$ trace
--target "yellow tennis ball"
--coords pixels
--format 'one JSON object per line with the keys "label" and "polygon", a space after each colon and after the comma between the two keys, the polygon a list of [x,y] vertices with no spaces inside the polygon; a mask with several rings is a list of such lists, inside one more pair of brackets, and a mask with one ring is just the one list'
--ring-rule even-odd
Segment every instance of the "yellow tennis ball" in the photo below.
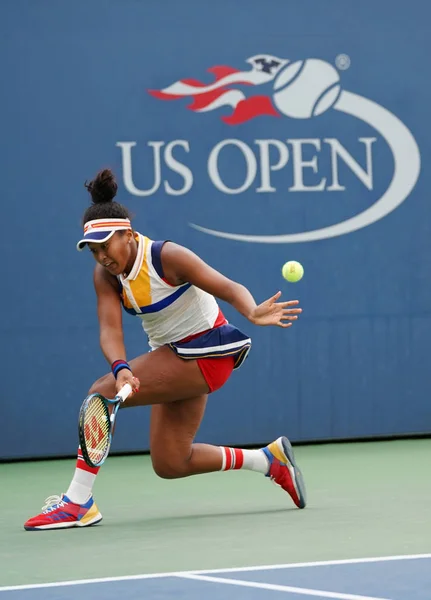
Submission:
{"label": "yellow tennis ball", "polygon": [[285,279],[290,282],[297,282],[302,279],[304,272],[303,266],[299,262],[295,261],[288,261],[283,265],[282,270],[282,274]]}

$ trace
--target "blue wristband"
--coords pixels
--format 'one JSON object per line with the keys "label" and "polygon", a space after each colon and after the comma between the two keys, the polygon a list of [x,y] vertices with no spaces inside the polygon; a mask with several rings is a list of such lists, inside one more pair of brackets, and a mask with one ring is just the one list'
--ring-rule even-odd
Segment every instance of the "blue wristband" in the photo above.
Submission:
{"label": "blue wristband", "polygon": [[127,369],[131,372],[131,369],[128,363],[124,360],[117,360],[112,363],[111,368],[113,374],[116,380],[119,372],[123,369]]}

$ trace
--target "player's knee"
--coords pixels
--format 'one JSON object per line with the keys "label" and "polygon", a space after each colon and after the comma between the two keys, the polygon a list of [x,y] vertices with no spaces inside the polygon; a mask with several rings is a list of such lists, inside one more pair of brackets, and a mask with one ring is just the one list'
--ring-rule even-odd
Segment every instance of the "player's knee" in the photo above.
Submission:
{"label": "player's knee", "polygon": [[152,455],[152,463],[154,471],[158,476],[164,479],[174,479],[187,476],[189,472],[188,460],[183,460],[176,458],[169,458],[165,456],[157,456]]}
{"label": "player's knee", "polygon": [[109,397],[108,388],[110,381],[110,377],[109,375],[105,375],[100,378],[93,383],[89,390],[88,394],[98,393],[103,395],[107,397]]}

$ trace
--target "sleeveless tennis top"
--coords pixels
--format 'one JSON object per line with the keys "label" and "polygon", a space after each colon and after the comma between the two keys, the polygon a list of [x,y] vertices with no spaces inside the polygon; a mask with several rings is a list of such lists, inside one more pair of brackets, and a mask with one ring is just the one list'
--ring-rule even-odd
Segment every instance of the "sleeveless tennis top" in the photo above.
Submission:
{"label": "sleeveless tennis top", "polygon": [[231,355],[235,357],[235,368],[239,367],[246,357],[251,346],[250,338],[228,323],[222,314],[216,300],[212,295],[189,283],[173,286],[164,279],[161,257],[161,250],[165,241],[154,241],[138,233],[138,245],[137,256],[128,277],[118,276],[121,301],[126,312],[140,318],[152,350],[164,345],[169,345],[183,359],[194,359],[202,357],[226,356]]}

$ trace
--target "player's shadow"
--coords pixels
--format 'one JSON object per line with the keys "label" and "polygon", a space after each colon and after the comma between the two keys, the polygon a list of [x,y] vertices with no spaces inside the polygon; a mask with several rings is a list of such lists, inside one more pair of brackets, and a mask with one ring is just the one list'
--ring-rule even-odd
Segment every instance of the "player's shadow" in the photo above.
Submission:
{"label": "player's shadow", "polygon": [[111,521],[105,520],[105,526],[116,528],[120,528],[129,525],[147,530],[151,529],[170,528],[176,527],[180,528],[185,526],[189,522],[195,526],[198,521],[208,521],[221,518],[225,519],[231,517],[235,518],[237,523],[238,519],[262,515],[273,515],[291,513],[303,513],[295,507],[289,507],[283,508],[277,507],[244,511],[215,512],[183,514],[169,515],[153,517],[144,515],[137,517],[131,515],[125,518],[117,519]]}

